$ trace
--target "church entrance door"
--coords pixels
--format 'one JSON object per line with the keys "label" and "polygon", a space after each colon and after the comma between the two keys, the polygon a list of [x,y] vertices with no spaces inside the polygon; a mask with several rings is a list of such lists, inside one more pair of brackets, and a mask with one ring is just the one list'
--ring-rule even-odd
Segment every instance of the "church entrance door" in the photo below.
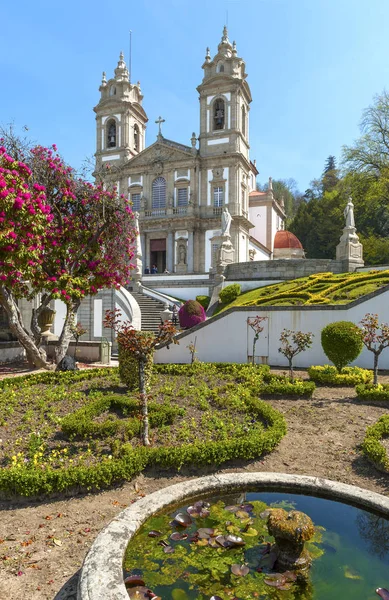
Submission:
{"label": "church entrance door", "polygon": [[150,269],[152,269],[154,264],[157,267],[158,273],[163,273],[166,268],[166,238],[161,239],[154,239],[150,240]]}

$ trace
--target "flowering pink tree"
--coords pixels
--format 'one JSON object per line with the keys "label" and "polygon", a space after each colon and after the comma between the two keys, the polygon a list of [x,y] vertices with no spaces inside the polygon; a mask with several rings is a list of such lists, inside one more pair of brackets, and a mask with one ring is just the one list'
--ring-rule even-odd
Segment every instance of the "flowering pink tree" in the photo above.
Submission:
{"label": "flowering pink tree", "polygon": [[378,315],[369,313],[361,320],[360,325],[362,340],[367,349],[374,354],[374,384],[378,384],[378,365],[379,357],[383,350],[389,346],[389,324],[385,323],[379,324]]}
{"label": "flowering pink tree", "polygon": [[247,317],[247,324],[253,329],[254,333],[252,353],[252,364],[255,365],[255,349],[257,341],[261,332],[263,331],[264,327],[262,324],[268,317],[264,317],[257,316],[255,317]]}
{"label": "flowering pink tree", "polygon": [[[3,147],[0,156],[0,207],[1,211],[0,234],[0,302],[5,309],[10,321],[10,327],[26,350],[29,361],[38,367],[49,368],[44,351],[40,346],[41,338],[38,320],[42,311],[54,299],[60,299],[65,303],[67,311],[59,341],[57,362],[65,356],[71,337],[71,329],[76,311],[85,295],[95,294],[102,288],[119,287],[129,281],[135,236],[134,217],[128,202],[122,195],[119,199],[115,191],[108,191],[76,177],[74,171],[62,161],[55,146],[49,149],[38,146],[29,151],[27,158],[28,166],[10,157]],[[44,291],[39,307],[33,309],[30,334],[23,323],[17,305],[17,299],[23,297],[31,299]]]}
{"label": "flowering pink tree", "polygon": [[281,346],[278,351],[288,359],[289,367],[290,379],[294,380],[293,358],[298,354],[308,349],[312,344],[313,334],[310,332],[306,333],[299,331],[292,331],[284,328],[280,337]]}

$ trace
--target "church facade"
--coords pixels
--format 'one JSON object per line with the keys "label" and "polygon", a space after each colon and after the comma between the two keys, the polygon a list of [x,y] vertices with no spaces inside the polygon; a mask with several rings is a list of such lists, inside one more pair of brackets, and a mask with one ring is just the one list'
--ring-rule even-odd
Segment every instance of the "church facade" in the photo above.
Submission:
{"label": "church facade", "polygon": [[143,265],[143,272],[156,268],[159,273],[166,271],[179,274],[206,273],[215,268],[221,232],[221,214],[226,206],[232,218],[230,231],[235,263],[272,259],[274,238],[277,231],[284,228],[285,214],[283,207],[273,196],[270,182],[268,193],[256,192],[256,176],[258,172],[249,155],[249,113],[252,100],[244,62],[237,54],[236,44],[229,41],[227,29],[225,28],[216,54],[212,59],[208,48],[203,66],[203,79],[197,90],[200,102],[200,119],[199,136],[193,133],[188,146],[166,139],[161,132],[162,118],[158,118],[159,133],[155,142],[146,148],[145,135],[148,118],[143,108],[143,97],[139,83],[132,84],[122,53],[113,78],[107,81],[104,73],[100,89],[100,101],[94,109],[96,116],[97,140],[95,177],[106,185],[117,187],[120,194],[124,194],[131,199],[134,211],[138,212]]}

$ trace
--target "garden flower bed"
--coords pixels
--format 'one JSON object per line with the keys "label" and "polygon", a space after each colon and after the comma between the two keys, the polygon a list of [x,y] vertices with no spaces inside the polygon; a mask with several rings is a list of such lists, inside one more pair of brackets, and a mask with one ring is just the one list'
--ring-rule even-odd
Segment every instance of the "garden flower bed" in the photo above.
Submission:
{"label": "garden flower bed", "polygon": [[249,365],[169,365],[156,367],[151,382],[152,397],[150,403],[151,447],[142,446],[139,439],[140,423],[137,395],[120,384],[117,368],[71,373],[46,373],[4,380],[0,387],[0,433],[3,441],[0,453],[0,492],[6,495],[32,496],[76,489],[96,490],[133,477],[149,466],[178,468],[185,464],[220,464],[234,458],[254,459],[274,448],[286,432],[285,420],[278,411],[257,398],[267,369]]}

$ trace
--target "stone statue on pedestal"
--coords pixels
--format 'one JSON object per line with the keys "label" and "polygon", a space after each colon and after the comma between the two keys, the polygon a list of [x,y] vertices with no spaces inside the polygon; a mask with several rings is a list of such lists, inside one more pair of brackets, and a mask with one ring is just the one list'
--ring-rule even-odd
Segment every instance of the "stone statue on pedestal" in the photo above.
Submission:
{"label": "stone statue on pedestal", "polygon": [[346,228],[350,227],[355,228],[354,211],[354,206],[352,200],[352,198],[350,197],[344,211],[344,215],[346,222]]}
{"label": "stone statue on pedestal", "polygon": [[340,241],[336,248],[336,259],[339,260],[345,261],[344,269],[349,271],[353,271],[357,268],[364,265],[363,256],[363,247],[356,232],[354,216],[354,206],[351,197],[350,197],[344,211],[345,225]]}
{"label": "stone statue on pedestal", "polygon": [[232,218],[228,210],[227,206],[225,206],[221,216],[221,225],[222,231],[221,235],[226,237],[230,237],[230,228],[232,220]]}

